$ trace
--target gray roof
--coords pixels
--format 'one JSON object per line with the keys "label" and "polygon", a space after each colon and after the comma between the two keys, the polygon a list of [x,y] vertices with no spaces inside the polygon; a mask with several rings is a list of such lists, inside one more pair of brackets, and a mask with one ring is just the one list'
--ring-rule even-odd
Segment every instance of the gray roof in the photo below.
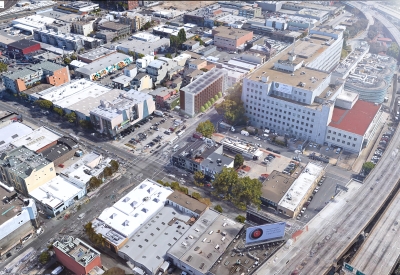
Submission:
{"label": "gray roof", "polygon": [[149,94],[153,96],[158,96],[162,97],[168,95],[171,91],[172,90],[165,87],[160,87],[154,90],[150,90]]}
{"label": "gray roof", "polygon": [[25,67],[23,70],[19,70],[3,75],[13,80],[15,80],[19,78],[24,77],[33,73],[41,69],[53,72],[62,68],[64,68],[64,66],[60,65],[59,64],[47,61],[42,61],[42,62],[35,64],[29,65],[31,66]]}
{"label": "gray roof", "polygon": [[115,52],[116,52],[116,50],[103,47],[100,47],[85,53],[79,55],[80,58],[82,58],[94,61],[103,57],[111,54]]}
{"label": "gray roof", "polygon": [[70,151],[70,147],[69,149],[68,146],[61,144],[57,144],[50,147],[42,152],[43,156],[48,160],[52,162],[59,158],[60,157],[66,154]]}
{"label": "gray roof", "polygon": [[135,80],[140,80],[144,77],[148,75],[149,74],[143,73],[139,73],[132,79]]}
{"label": "gray roof", "polygon": [[229,165],[234,161],[233,159],[220,154],[215,152],[213,152],[205,159],[201,162],[201,166],[205,167],[217,173],[221,172],[223,168]]}
{"label": "gray roof", "polygon": [[112,80],[112,81],[116,83],[123,84],[130,83],[130,81],[134,78],[129,76],[123,75],[121,76],[120,76]]}
{"label": "gray roof", "polygon": [[164,62],[159,60],[154,60],[150,62],[148,66],[151,67],[160,69],[158,68],[161,68],[164,64]]}
{"label": "gray roof", "polygon": [[150,271],[155,270],[163,263],[168,249],[178,241],[184,233],[191,228],[188,224],[191,217],[190,215],[176,210],[173,206],[166,206],[149,221],[140,228],[118,252],[122,253],[130,257],[134,262],[146,267]]}
{"label": "gray roof", "polygon": [[170,44],[170,40],[166,38],[162,38],[159,40],[150,42],[142,41],[136,39],[125,41],[120,42],[116,45],[118,49],[124,50],[122,49],[124,49],[139,53],[145,54],[149,54],[155,50],[158,49],[163,46],[169,46]]}
{"label": "gray roof", "polygon": [[77,72],[88,76],[101,70],[107,67],[115,64],[128,58],[131,59],[133,58],[129,56],[128,55],[117,52],[95,61],[83,67],[79,68],[75,70]]}
{"label": "gray roof", "polygon": [[197,94],[197,93],[201,92],[207,87],[215,80],[221,77],[223,77],[223,75],[227,75],[227,70],[223,69],[214,68],[203,75],[188,85],[183,88],[180,90],[189,93]]}

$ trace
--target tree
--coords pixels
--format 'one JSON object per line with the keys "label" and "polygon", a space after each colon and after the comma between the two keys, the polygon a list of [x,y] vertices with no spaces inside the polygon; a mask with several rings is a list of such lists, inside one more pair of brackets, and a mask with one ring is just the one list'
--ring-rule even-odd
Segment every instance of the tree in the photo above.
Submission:
{"label": "tree", "polygon": [[221,98],[222,98],[223,95],[222,92],[218,92],[218,97]]}
{"label": "tree", "polygon": [[375,54],[377,54],[381,52],[386,52],[388,48],[384,45],[378,42],[372,42],[371,44],[370,42],[370,47],[369,52]]}
{"label": "tree", "polygon": [[386,53],[387,53],[387,55],[391,56],[397,60],[399,57],[399,45],[398,47],[397,43],[393,42],[389,48],[388,49]]}
{"label": "tree", "polygon": [[164,57],[171,59],[173,58],[171,54],[172,53],[168,53],[164,55],[166,56]]}
{"label": "tree", "polygon": [[178,36],[180,43],[180,44],[186,41],[187,40],[186,35],[186,33],[184,29],[183,28],[178,32]]}
{"label": "tree", "polygon": [[199,69],[204,72],[208,72],[208,69],[204,68]]}
{"label": "tree", "polygon": [[199,201],[207,205],[207,206],[211,206],[212,204],[209,198],[200,198]]}
{"label": "tree", "polygon": [[192,197],[198,200],[202,197],[201,196],[198,192],[193,192],[191,195]]}
{"label": "tree", "polygon": [[112,175],[112,173],[113,173],[111,168],[107,166],[107,167],[104,168],[103,172],[105,177],[108,177]]}
{"label": "tree", "polygon": [[218,113],[219,114],[224,116],[224,118],[228,123],[233,124],[239,124],[244,123],[247,121],[247,117],[245,115],[245,110],[243,102],[240,100],[237,102],[233,100],[227,99],[226,99],[221,103],[216,105],[215,108]]}
{"label": "tree", "polygon": [[114,173],[118,171],[119,167],[119,163],[115,160],[111,160],[110,162],[111,170],[112,168],[112,173]]}
{"label": "tree", "polygon": [[145,55],[140,53],[137,55],[139,59],[143,58]]}
{"label": "tree", "polygon": [[215,99],[213,98],[210,99],[211,104],[214,104],[215,103]]}
{"label": "tree", "polygon": [[217,175],[213,182],[213,186],[216,194],[227,194],[231,193],[232,185],[235,185],[238,180],[238,176],[236,172],[233,168],[228,168],[224,167],[221,172]]}
{"label": "tree", "polygon": [[69,65],[70,64],[72,60],[68,57],[64,57],[63,62],[67,65]]}
{"label": "tree", "polygon": [[246,219],[244,216],[240,215],[239,215],[234,219],[237,221],[241,223],[244,223]]}
{"label": "tree", "polygon": [[101,185],[102,181],[96,177],[93,176],[89,181],[89,187],[91,190],[95,189]]}
{"label": "tree", "polygon": [[48,262],[49,262],[50,258],[50,253],[47,251],[45,251],[41,253],[39,257],[39,262],[44,265],[45,264]]}
{"label": "tree", "polygon": [[177,49],[180,45],[181,44],[178,37],[173,35],[171,35],[170,38],[170,46],[175,49]]}
{"label": "tree", "polygon": [[47,109],[51,109],[53,107],[53,103],[51,101],[47,100],[36,100],[35,103],[35,105],[39,106],[41,108]]}
{"label": "tree", "polygon": [[375,166],[375,164],[371,162],[365,162],[362,167],[362,168],[365,172],[368,175]]}
{"label": "tree", "polygon": [[223,212],[223,210],[221,206],[222,205],[216,205],[214,208],[215,210],[221,213]]}
{"label": "tree", "polygon": [[65,118],[66,118],[68,122],[73,123],[76,121],[77,117],[75,112],[71,112],[67,114],[66,113]]}
{"label": "tree", "polygon": [[0,62],[0,72],[6,72],[8,69],[8,65],[2,62]]}
{"label": "tree", "polygon": [[201,106],[200,110],[201,112],[205,112],[205,107],[203,106]]}
{"label": "tree", "polygon": [[82,128],[89,129],[93,126],[92,125],[90,121],[86,120],[79,120],[79,124]]}
{"label": "tree", "polygon": [[215,131],[214,124],[209,120],[207,120],[207,121],[199,123],[199,124],[196,129],[196,131],[200,133],[205,137],[210,138]]}
{"label": "tree", "polygon": [[194,181],[195,185],[200,186],[204,186],[203,182],[204,178],[204,174],[200,171],[195,171],[194,174]]}
{"label": "tree", "polygon": [[118,267],[113,267],[107,270],[107,271],[102,274],[104,275],[124,275],[126,274],[124,270]]}
{"label": "tree", "polygon": [[240,154],[236,154],[234,160],[234,167],[237,168],[241,167],[243,165],[244,161],[244,157]]}
{"label": "tree", "polygon": [[55,113],[62,117],[64,114],[64,112],[62,108],[54,107],[53,110]]}
{"label": "tree", "polygon": [[151,27],[151,23],[149,22],[148,22],[143,25],[143,29],[146,30],[150,28]]}
{"label": "tree", "polygon": [[215,94],[214,99],[216,102],[219,98],[219,96],[217,95],[216,96]]}

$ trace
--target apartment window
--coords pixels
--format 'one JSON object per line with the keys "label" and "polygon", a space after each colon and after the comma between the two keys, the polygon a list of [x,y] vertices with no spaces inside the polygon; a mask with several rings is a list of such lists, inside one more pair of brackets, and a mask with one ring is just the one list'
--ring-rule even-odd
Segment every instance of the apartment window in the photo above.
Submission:
{"label": "apartment window", "polygon": [[349,136],[348,139],[351,139],[351,136]]}
{"label": "apartment window", "polygon": [[357,141],[357,138],[354,138],[354,141]]}
{"label": "apartment window", "polygon": [[309,133],[312,133],[311,129],[310,131],[309,129]]}
{"label": "apartment window", "polygon": [[332,138],[333,142],[335,139],[333,136]]}
{"label": "apartment window", "polygon": [[342,141],[343,144],[345,144],[345,141]]}
{"label": "apartment window", "polygon": [[347,142],[347,145],[350,145],[350,142]]}
{"label": "apartment window", "polygon": [[336,132],[334,130],[333,134],[336,135]]}
{"label": "apartment window", "polygon": [[355,147],[355,144],[352,144],[352,147]]}
{"label": "apartment window", "polygon": [[338,142],[340,142],[340,139],[337,139]]}

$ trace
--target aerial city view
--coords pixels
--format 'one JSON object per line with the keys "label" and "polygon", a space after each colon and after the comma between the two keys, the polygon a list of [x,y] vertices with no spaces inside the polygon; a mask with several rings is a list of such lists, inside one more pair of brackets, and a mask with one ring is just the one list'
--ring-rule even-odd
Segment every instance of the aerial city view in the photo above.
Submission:
{"label": "aerial city view", "polygon": [[92,0],[77,1],[35,0],[0,0],[0,196],[2,201],[0,220],[0,274],[135,275],[400,275],[400,131],[398,127],[400,119],[400,1],[184,1]]}

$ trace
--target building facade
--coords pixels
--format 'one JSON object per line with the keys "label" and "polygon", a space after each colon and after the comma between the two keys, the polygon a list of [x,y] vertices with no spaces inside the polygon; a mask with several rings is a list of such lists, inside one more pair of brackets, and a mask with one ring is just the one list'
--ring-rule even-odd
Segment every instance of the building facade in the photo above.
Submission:
{"label": "building facade", "polygon": [[262,17],[262,8],[260,7],[252,7],[246,6],[239,9],[239,11],[238,16],[242,16],[247,18]]}
{"label": "building facade", "polygon": [[86,36],[93,32],[94,28],[93,27],[94,22],[92,21],[74,21],[76,22],[72,22],[72,31],[75,33],[80,34]]}
{"label": "building facade", "polygon": [[100,30],[104,30],[111,31],[115,32],[117,37],[122,37],[120,36],[128,35],[131,33],[131,29],[130,25],[123,24],[114,22],[103,22],[99,27]]}
{"label": "building facade", "polygon": [[131,29],[132,32],[136,32],[143,28],[143,27],[146,23],[151,21],[151,16],[147,16],[136,13],[135,14],[129,13],[127,13],[126,16],[122,16],[120,19],[120,23],[128,25],[130,25]]}
{"label": "building facade", "polygon": [[222,26],[216,28],[212,30],[212,34],[214,37],[214,45],[220,48],[231,50],[235,51],[239,49],[243,49],[246,42],[253,39],[253,31],[247,31],[240,29],[235,29],[227,27]]}
{"label": "building facade", "polygon": [[7,45],[7,51],[9,52],[9,56],[11,56],[15,58],[19,58],[37,51],[41,49],[40,43],[31,40],[25,39],[24,39],[11,43]]}

